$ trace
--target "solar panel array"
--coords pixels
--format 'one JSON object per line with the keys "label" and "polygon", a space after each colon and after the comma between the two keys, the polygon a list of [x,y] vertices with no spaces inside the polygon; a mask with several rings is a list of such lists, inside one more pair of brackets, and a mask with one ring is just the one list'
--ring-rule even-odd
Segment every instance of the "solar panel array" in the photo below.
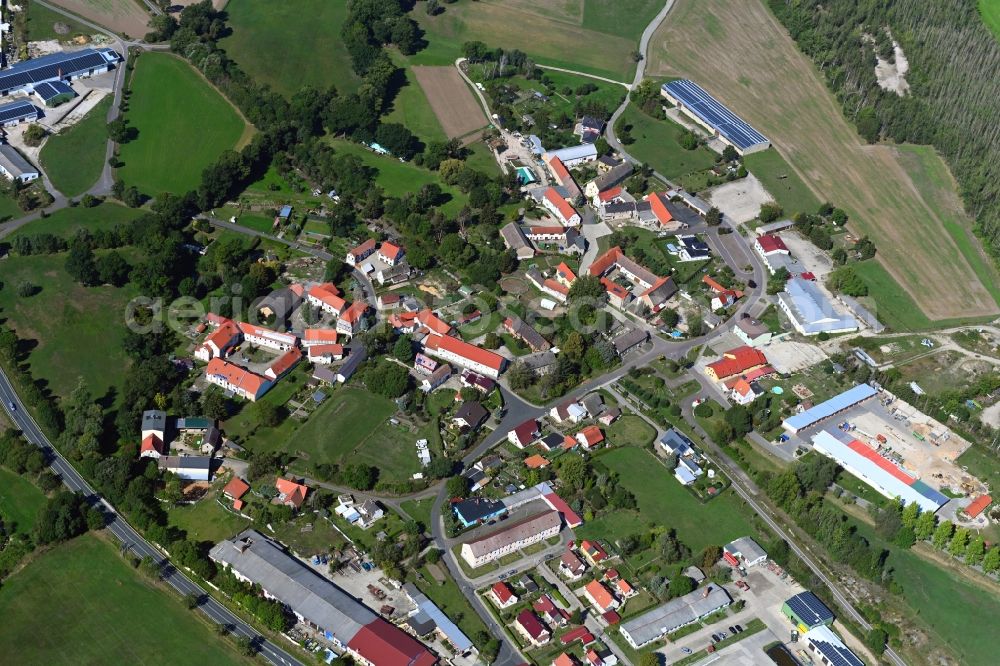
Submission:
{"label": "solar panel array", "polygon": [[697,84],[689,80],[676,80],[663,85],[663,89],[680,102],[692,113],[719,132],[719,134],[744,151],[757,145],[770,143],[766,137],[719,102]]}
{"label": "solar panel array", "polygon": [[40,82],[34,86],[34,92],[39,95],[42,99],[47,101],[64,94],[75,95],[73,88],[63,81]]}
{"label": "solar panel array", "polygon": [[786,602],[790,610],[800,619],[811,627],[818,624],[822,624],[833,620],[834,616],[828,607],[811,592],[806,591],[789,598]]}
{"label": "solar panel array", "polygon": [[23,100],[2,105],[0,105],[0,123],[4,123],[31,115],[37,117],[37,110],[35,106],[29,102]]}
{"label": "solar panel array", "polygon": [[100,52],[93,49],[85,49],[79,51],[54,54],[17,63],[4,72],[0,72],[0,90],[9,90],[46,81],[78,75],[90,70],[108,66],[108,59]]}

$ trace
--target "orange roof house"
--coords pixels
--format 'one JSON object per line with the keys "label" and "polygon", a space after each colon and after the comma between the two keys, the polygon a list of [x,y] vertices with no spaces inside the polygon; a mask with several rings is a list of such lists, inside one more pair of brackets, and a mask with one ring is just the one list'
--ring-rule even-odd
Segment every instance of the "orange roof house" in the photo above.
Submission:
{"label": "orange roof house", "polygon": [[587,584],[584,588],[584,594],[595,608],[597,608],[601,613],[618,607],[618,602],[605,585],[598,581],[594,580]]}
{"label": "orange roof house", "polygon": [[569,287],[577,278],[576,274],[567,266],[565,262],[561,262],[556,269],[556,280]]}
{"label": "orange roof house", "polygon": [[308,347],[314,345],[332,344],[337,342],[338,334],[337,329],[323,328],[311,328],[305,330],[302,340],[304,346]]}
{"label": "orange roof house", "polygon": [[447,336],[428,336],[423,343],[427,353],[488,376],[494,379],[498,378],[506,362],[504,357],[453,337]]}
{"label": "orange roof house", "polygon": [[524,460],[524,464],[531,469],[540,469],[546,467],[550,464],[547,459],[539,454],[534,454]]}
{"label": "orange roof house", "polygon": [[558,193],[555,189],[550,187],[544,192],[544,197],[548,204],[551,211],[556,212],[564,224],[573,224],[579,222],[579,215],[575,209],[563,198]]}
{"label": "orange roof house", "polygon": [[250,486],[242,479],[235,475],[226,485],[223,490],[223,495],[233,500],[233,505],[236,510],[241,510],[244,504],[241,498],[250,490]]}
{"label": "orange roof house", "polygon": [[156,434],[150,433],[141,441],[140,457],[145,457],[160,458],[164,453],[164,448],[162,440]]}
{"label": "orange roof house", "polygon": [[440,336],[450,335],[453,330],[452,326],[438,317],[433,311],[428,308],[417,312],[416,319],[421,325],[426,327],[430,333]]}
{"label": "orange roof house", "polygon": [[605,560],[608,556],[605,550],[596,542],[588,540],[584,540],[580,545],[581,551],[590,562],[595,565],[599,562]]}
{"label": "orange roof house", "polygon": [[210,360],[206,369],[206,380],[219,386],[225,390],[230,390],[251,401],[256,401],[273,385],[271,380],[217,357]]}
{"label": "orange roof house", "polygon": [[977,518],[992,502],[992,497],[989,495],[982,495],[971,503],[964,509],[964,513],[971,518]]}
{"label": "orange roof house", "polygon": [[706,374],[716,381],[721,381],[729,377],[762,367],[768,363],[766,356],[759,350],[746,346],[741,346],[724,353],[722,359],[706,365]]}
{"label": "orange roof house", "polygon": [[295,366],[302,359],[302,351],[296,348],[288,351],[274,361],[266,370],[264,376],[276,381],[283,376]]}
{"label": "orange roof house", "polygon": [[669,226],[674,220],[673,216],[666,206],[667,199],[662,193],[652,192],[645,198],[649,202],[651,211],[653,212],[661,226]]}
{"label": "orange roof house", "polygon": [[280,477],[276,479],[275,486],[278,492],[278,496],[272,502],[276,504],[282,504],[296,509],[300,509],[310,488],[291,480]]}
{"label": "orange roof house", "polygon": [[604,441],[604,434],[598,426],[594,425],[591,425],[584,428],[579,432],[577,433],[576,438],[585,448],[589,449]]}
{"label": "orange roof house", "polygon": [[307,299],[311,304],[320,308],[332,314],[340,315],[344,310],[346,306],[346,301],[340,295],[339,289],[333,283],[323,283],[312,287],[308,292]]}
{"label": "orange roof house", "polygon": [[391,242],[387,241],[382,243],[378,251],[378,256],[389,265],[394,265],[401,259],[405,252],[403,248]]}

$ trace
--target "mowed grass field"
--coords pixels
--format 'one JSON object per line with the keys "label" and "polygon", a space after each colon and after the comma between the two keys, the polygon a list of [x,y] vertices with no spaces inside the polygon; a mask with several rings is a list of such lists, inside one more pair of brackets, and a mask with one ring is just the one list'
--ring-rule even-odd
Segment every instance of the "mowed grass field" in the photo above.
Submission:
{"label": "mowed grass field", "polygon": [[630,83],[636,66],[630,54],[636,49],[643,29],[663,6],[659,0],[504,0],[484,0],[479,2],[465,1],[443,6],[446,10],[433,18],[420,11],[413,15],[425,31],[430,47],[412,58],[415,64],[446,65],[461,55],[461,43],[478,39],[492,47],[522,50],[541,64],[564,67]]}
{"label": "mowed grass field", "polygon": [[249,129],[239,113],[198,73],[181,58],[162,53],[145,53],[137,59],[126,118],[130,126],[138,129],[138,138],[121,146],[121,158],[124,164],[117,172],[126,184],[138,187],[143,193],[154,196],[164,192],[182,194],[197,187],[203,170],[217,159],[223,151],[234,148]]}
{"label": "mowed grass field", "polygon": [[37,557],[22,570],[9,578],[0,589],[0,650],[22,664],[54,664],[97,665],[125,663],[151,665],[173,665],[183,663],[225,664],[247,664],[251,662],[240,657],[203,621],[186,608],[179,597],[146,581],[118,555],[115,547],[92,533],[60,545]]}
{"label": "mowed grass field", "polygon": [[872,236],[879,250],[878,260],[931,320],[988,315],[1000,312],[991,292],[963,250],[948,232],[948,221],[971,225],[959,208],[944,217],[937,203],[916,184],[920,178],[909,171],[928,167],[903,161],[894,147],[864,145],[810,61],[800,53],[786,32],[760,0],[680,0],[652,40],[647,72],[652,75],[690,77],[768,136],[793,168],[817,196],[849,211],[851,231]]}
{"label": "mowed grass field", "polygon": [[1000,39],[1000,0],[979,0],[979,10],[987,27]]}
{"label": "mowed grass field", "polygon": [[676,480],[663,464],[644,448],[625,447],[612,450],[596,458],[595,462],[606,466],[619,475],[619,482],[636,496],[639,512],[618,510],[576,529],[578,538],[594,538],[610,540],[642,530],[648,529],[648,525],[665,526],[676,530],[678,537],[696,553],[708,545],[722,545],[747,533],[748,528],[742,515],[735,505],[735,496],[729,492],[703,505]]}
{"label": "mowed grass field", "polygon": [[297,0],[293,2],[261,2],[257,0],[231,0],[225,7],[232,34],[221,41],[221,46],[256,81],[266,83],[279,93],[289,95],[306,85],[324,89],[334,84],[339,91],[354,91],[360,83],[351,66],[351,60],[339,33],[347,15],[347,0]]}
{"label": "mowed grass field", "polygon": [[112,102],[111,96],[107,96],[92,109],[79,123],[60,133],[49,137],[42,149],[40,156],[42,165],[54,186],[64,194],[71,197],[81,195],[96,183],[101,174],[104,164],[108,137],[106,128],[107,114]]}
{"label": "mowed grass field", "polygon": [[631,126],[631,134],[635,141],[624,148],[636,158],[648,164],[668,179],[674,180],[691,173],[711,168],[715,163],[715,153],[703,145],[691,151],[682,148],[678,139],[686,132],[683,127],[669,120],[657,120],[645,114],[631,104],[622,115],[616,129]]}
{"label": "mowed grass field", "polygon": [[4,468],[0,468],[0,518],[8,532],[29,533],[34,526],[39,512],[45,501],[45,496],[40,489],[24,478]]}

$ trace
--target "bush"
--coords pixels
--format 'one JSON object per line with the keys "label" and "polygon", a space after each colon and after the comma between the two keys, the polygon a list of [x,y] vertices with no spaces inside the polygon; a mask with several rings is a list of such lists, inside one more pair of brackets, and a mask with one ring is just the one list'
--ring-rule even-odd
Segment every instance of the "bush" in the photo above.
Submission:
{"label": "bush", "polygon": [[703,402],[694,408],[694,414],[701,418],[710,418],[714,413],[712,406],[707,402]]}

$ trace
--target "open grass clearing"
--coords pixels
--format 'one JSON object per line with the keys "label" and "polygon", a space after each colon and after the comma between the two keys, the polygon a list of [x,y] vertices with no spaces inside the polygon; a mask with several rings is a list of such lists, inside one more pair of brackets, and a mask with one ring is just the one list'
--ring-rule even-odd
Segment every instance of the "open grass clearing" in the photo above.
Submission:
{"label": "open grass clearing", "polygon": [[450,618],[451,618],[468,637],[473,638],[480,632],[488,632],[487,628],[480,617],[471,606],[450,574],[446,575],[444,583],[438,583],[433,575],[429,572],[425,566],[420,571],[424,581],[417,581],[418,588]]}
{"label": "open grass clearing", "polygon": [[[53,3],[58,5],[83,18],[103,26],[118,34],[132,38],[141,38],[149,31],[148,24],[150,20],[150,15],[145,9],[143,4],[134,0],[57,0]],[[67,17],[60,17],[63,22],[67,21]]]}
{"label": "open grass clearing", "polygon": [[215,492],[211,492],[193,505],[171,506],[167,512],[169,526],[184,530],[190,540],[216,543],[230,537],[251,526],[250,521],[226,510],[215,501]]}
{"label": "open grass clearing", "polygon": [[233,106],[183,59],[164,53],[144,53],[136,62],[126,118],[130,126],[138,129],[138,137],[120,147],[121,159],[125,164],[117,171],[122,180],[151,196],[167,192],[182,194],[197,187],[201,180],[202,171],[216,160],[222,152],[235,147],[248,130],[248,126]]}
{"label": "open grass clearing", "polygon": [[[61,40],[70,39],[76,35],[91,35],[95,31],[34,1],[29,1],[27,5],[28,17],[28,37],[29,41]],[[55,31],[54,27],[56,23],[61,23],[69,27],[69,34],[60,34]]]}
{"label": "open grass clearing", "polygon": [[715,164],[716,156],[711,150],[703,146],[691,151],[682,148],[678,139],[687,131],[683,127],[668,120],[657,120],[647,115],[633,105],[629,105],[621,117],[616,129],[620,135],[622,127],[631,126],[631,134],[635,142],[625,147],[629,153],[669,179],[678,179],[689,174],[709,169]]}
{"label": "open grass clearing", "polygon": [[845,209],[852,216],[848,226],[855,234],[869,234],[878,246],[878,260],[931,320],[996,314],[999,310],[992,294],[946,229],[946,222],[909,170],[915,166],[901,159],[895,147],[864,145],[809,60],[799,50],[761,0],[680,0],[654,37],[649,57],[649,74],[690,77],[764,133],[817,196]]}
{"label": "open grass clearing", "polygon": [[0,517],[7,532],[29,533],[34,526],[39,512],[45,502],[45,496],[40,489],[26,479],[4,468],[0,468]]}
{"label": "open grass clearing", "polygon": [[[403,124],[425,144],[434,141],[445,141],[449,138],[445,131],[415,73],[416,68],[404,68],[405,81],[392,101],[392,106],[388,114],[384,118],[385,122],[393,122]],[[456,72],[455,67],[450,68]]]}
{"label": "open grass clearing", "polygon": [[634,414],[624,414],[614,423],[608,427],[604,427],[606,438],[611,445],[622,446],[643,446],[653,441],[656,431],[652,426],[639,416]]}
{"label": "open grass clearing", "polygon": [[209,623],[185,608],[179,597],[141,577],[103,537],[88,534],[57,546],[37,556],[22,570],[9,578],[0,589],[0,649],[25,664],[86,664],[137,663],[149,665],[171,665],[180,663],[247,664],[252,662],[241,657],[211,630]]}
{"label": "open grass clearing", "polygon": [[991,31],[1000,39],[1000,0],[979,0],[978,7],[984,22]]}
{"label": "open grass clearing", "polygon": [[20,216],[24,214],[14,199],[6,194],[0,194],[0,221],[5,221]]}
{"label": "open grass clearing", "polygon": [[422,524],[427,532],[431,532],[432,511],[434,498],[429,498],[418,500],[408,500],[401,503],[400,508],[412,519]]}
{"label": "open grass clearing", "polygon": [[339,31],[347,16],[347,2],[340,0],[298,0],[294,3],[276,2],[258,2],[251,0],[232,0],[226,4],[227,22],[233,32],[219,43],[231,58],[255,80],[269,85],[279,93],[290,95],[306,85],[322,89],[332,85],[342,92],[353,92],[361,82],[351,67],[351,60]]}
{"label": "open grass clearing", "polygon": [[105,152],[107,141],[106,116],[113,100],[108,96],[102,100],[77,124],[59,133],[48,138],[40,154],[41,164],[54,186],[67,196],[71,197],[81,195],[96,183],[100,176],[105,162]]}
{"label": "open grass clearing", "polygon": [[486,127],[489,122],[480,104],[456,68],[452,66],[415,66],[409,71],[415,77],[440,126],[448,138],[476,136],[475,132]]}
{"label": "open grass clearing", "polygon": [[[115,203],[106,202],[91,208],[81,206],[60,209],[47,217],[33,221],[23,226],[4,241],[8,241],[19,236],[46,233],[69,239],[79,230],[86,229],[92,232],[113,228],[119,224],[135,219],[142,215],[142,211],[126,207]],[[55,266],[61,262],[55,262]]]}
{"label": "open grass clearing", "polygon": [[747,155],[744,159],[745,166],[764,186],[767,191],[784,210],[786,215],[790,217],[799,212],[814,213],[818,210],[820,203],[816,195],[803,181],[799,174],[793,170],[776,148]]}

